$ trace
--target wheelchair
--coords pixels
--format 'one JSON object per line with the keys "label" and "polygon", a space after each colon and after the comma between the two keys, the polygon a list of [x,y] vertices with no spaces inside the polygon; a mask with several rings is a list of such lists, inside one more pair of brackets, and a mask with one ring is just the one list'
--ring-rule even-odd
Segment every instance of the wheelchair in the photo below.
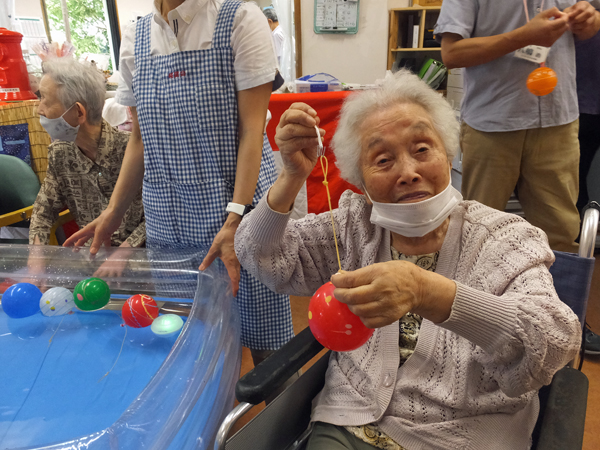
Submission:
{"label": "wheelchair", "polygon": [[[304,450],[311,431],[310,418],[312,400],[323,387],[330,351],[324,355],[253,419],[228,440],[229,432],[238,419],[254,406],[262,402],[308,362],[323,350],[323,346],[316,341],[308,327],[239,380],[236,386],[236,397],[240,403],[224,420],[217,435],[214,450],[239,450],[251,448],[255,450]],[[540,412],[532,437],[532,450],[573,450],[582,448],[589,382],[585,374],[573,367],[578,367],[583,356],[581,352],[570,364],[557,372],[550,385],[543,387],[539,392]],[[583,326],[595,260],[593,256],[600,212],[600,204],[591,202],[586,208],[582,225],[579,255],[555,251],[556,260],[550,269],[559,298],[574,310]]]}

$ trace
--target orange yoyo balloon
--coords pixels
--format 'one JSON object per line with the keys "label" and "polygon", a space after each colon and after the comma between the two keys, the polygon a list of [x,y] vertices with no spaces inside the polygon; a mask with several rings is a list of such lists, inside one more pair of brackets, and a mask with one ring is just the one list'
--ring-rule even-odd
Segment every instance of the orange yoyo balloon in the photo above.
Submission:
{"label": "orange yoyo balloon", "polygon": [[527,80],[527,87],[530,92],[537,96],[545,96],[553,91],[557,84],[557,77],[555,72],[550,67],[539,67],[530,73]]}

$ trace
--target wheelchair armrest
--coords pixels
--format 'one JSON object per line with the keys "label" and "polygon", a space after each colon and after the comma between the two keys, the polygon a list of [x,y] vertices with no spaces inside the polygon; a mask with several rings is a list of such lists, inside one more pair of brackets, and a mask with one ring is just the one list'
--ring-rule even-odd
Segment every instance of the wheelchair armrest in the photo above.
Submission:
{"label": "wheelchair armrest", "polygon": [[0,227],[10,226],[28,219],[30,218],[33,210],[33,205],[20,209],[6,214],[0,215]]}
{"label": "wheelchair armrest", "polygon": [[239,402],[245,402],[255,405],[261,403],[269,394],[277,389],[324,348],[315,338],[307,327],[273,354],[259,364],[239,380],[236,385],[236,397]]}
{"label": "wheelchair armrest", "polygon": [[[540,421],[539,434],[535,440],[532,449],[555,450],[561,450],[582,449],[589,382],[586,375],[579,371],[571,368],[565,367],[556,373],[549,388],[545,406],[540,413]],[[542,398],[540,403],[544,403]]]}

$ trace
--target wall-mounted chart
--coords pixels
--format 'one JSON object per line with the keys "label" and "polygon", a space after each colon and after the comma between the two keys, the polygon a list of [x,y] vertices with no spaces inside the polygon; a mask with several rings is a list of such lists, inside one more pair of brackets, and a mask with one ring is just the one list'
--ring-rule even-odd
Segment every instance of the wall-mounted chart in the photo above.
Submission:
{"label": "wall-mounted chart", "polygon": [[359,20],[359,0],[315,0],[314,23],[314,32],[320,34],[329,33],[356,34],[358,30]]}

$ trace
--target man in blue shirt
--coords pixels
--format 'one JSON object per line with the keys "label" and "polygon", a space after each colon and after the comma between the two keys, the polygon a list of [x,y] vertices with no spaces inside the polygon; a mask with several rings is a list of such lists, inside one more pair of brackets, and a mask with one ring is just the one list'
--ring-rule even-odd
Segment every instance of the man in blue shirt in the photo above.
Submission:
{"label": "man in blue shirt", "polygon": [[[465,94],[461,108],[462,119],[461,146],[463,153],[463,194],[466,199],[473,199],[503,211],[515,186],[528,221],[544,230],[554,250],[577,251],[575,240],[579,232],[579,215],[577,209],[579,149],[574,39],[589,39],[600,30],[600,15],[589,2],[568,0],[524,0],[520,2],[502,2],[490,0],[445,0],[434,32],[442,41],[442,59],[448,68],[464,67]],[[516,56],[516,51],[531,45],[551,47],[544,63],[556,72],[558,83],[553,92],[543,97],[536,97],[527,90],[527,76],[544,61],[533,62]]]}

